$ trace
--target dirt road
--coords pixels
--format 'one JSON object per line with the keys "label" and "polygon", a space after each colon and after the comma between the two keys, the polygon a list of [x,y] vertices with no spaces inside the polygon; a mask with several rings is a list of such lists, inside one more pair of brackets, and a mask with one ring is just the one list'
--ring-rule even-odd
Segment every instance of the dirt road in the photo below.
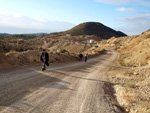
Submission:
{"label": "dirt road", "polygon": [[114,106],[114,102],[111,96],[112,90],[109,82],[107,82],[106,74],[110,66],[112,66],[115,59],[118,53],[112,52],[107,52],[106,54],[96,58],[91,59],[86,63],[82,62],[78,63],[78,62],[74,63],[64,64],[56,64],[52,65],[44,72],[41,71],[41,67],[37,66],[38,67],[23,68],[19,70],[12,71],[0,73],[0,113],[122,113]]}

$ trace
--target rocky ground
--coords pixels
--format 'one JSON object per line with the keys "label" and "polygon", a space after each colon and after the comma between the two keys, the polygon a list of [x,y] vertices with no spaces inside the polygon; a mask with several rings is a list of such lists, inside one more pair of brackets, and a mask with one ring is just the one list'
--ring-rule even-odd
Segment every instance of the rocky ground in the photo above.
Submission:
{"label": "rocky ground", "polygon": [[126,67],[122,66],[117,63],[113,65],[115,66],[110,67],[110,68],[107,74],[109,79],[113,85],[115,90],[115,95],[119,103],[124,109],[126,112],[133,113],[150,113],[150,76],[149,71],[150,73],[150,68],[149,66],[141,67]]}

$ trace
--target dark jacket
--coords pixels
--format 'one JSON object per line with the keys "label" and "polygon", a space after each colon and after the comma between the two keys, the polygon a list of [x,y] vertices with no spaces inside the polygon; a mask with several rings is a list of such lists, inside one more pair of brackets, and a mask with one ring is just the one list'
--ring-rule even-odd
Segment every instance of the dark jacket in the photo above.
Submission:
{"label": "dark jacket", "polygon": [[[45,54],[45,62],[48,62],[49,60],[49,56],[47,52]],[[43,59],[44,53],[41,53],[40,59],[43,63],[44,62]]]}
{"label": "dark jacket", "polygon": [[82,58],[84,56],[81,54],[79,54],[79,57]]}

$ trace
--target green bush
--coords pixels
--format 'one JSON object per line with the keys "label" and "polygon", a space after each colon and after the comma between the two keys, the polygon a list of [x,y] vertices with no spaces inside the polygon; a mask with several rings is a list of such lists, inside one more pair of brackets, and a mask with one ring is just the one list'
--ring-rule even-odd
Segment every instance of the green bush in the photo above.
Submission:
{"label": "green bush", "polygon": [[23,52],[24,51],[21,47],[19,50],[19,52]]}
{"label": "green bush", "polygon": [[61,49],[60,52],[63,53],[67,52],[67,50],[63,49]]}
{"label": "green bush", "polygon": [[147,37],[145,38],[150,38],[150,34],[149,34],[145,36]]}
{"label": "green bush", "polygon": [[56,52],[57,55],[60,55],[60,52]]}

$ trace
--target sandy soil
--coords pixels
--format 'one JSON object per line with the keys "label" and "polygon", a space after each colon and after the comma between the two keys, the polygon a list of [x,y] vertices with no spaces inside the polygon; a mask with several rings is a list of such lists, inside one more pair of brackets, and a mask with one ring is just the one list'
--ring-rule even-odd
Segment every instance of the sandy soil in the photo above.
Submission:
{"label": "sandy soil", "polygon": [[119,106],[112,94],[113,94],[113,89],[111,85],[107,80],[106,76],[108,69],[112,66],[115,59],[116,59],[117,53],[113,52],[107,52],[106,54],[96,58],[91,59],[86,63],[82,62],[59,64],[50,65],[45,72],[41,72],[41,67],[38,66],[34,67],[22,68],[17,70],[6,72],[0,73],[0,113],[121,113]]}

